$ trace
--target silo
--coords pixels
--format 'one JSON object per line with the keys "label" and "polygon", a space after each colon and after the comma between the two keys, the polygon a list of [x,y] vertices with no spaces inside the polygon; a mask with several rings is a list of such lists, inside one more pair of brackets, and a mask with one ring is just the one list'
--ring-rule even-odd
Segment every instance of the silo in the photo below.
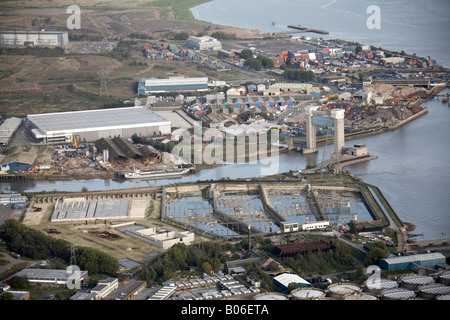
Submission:
{"label": "silo", "polygon": [[441,295],[445,295],[450,293],[450,286],[447,286],[443,284],[435,284],[437,283],[433,284],[424,285],[418,288],[419,296],[422,298],[430,300],[436,299],[437,297]]}
{"label": "silo", "polygon": [[343,299],[344,300],[356,300],[360,301],[367,300],[377,300],[379,299],[375,296],[371,294],[363,293],[357,293],[355,294],[349,294],[344,296]]}
{"label": "silo", "polygon": [[331,285],[330,285],[327,290],[327,295],[335,299],[342,299],[345,295],[353,293],[359,293],[363,290],[360,287],[355,284],[349,283],[345,284],[339,283]]}
{"label": "silo", "polygon": [[415,293],[414,291],[402,288],[394,288],[396,289],[392,289],[384,290],[381,294],[381,299],[384,300],[406,300],[411,299],[415,297]]}
{"label": "silo", "polygon": [[444,284],[446,285],[450,285],[450,270],[448,271],[446,271],[439,276],[438,279],[439,282]]}
{"label": "silo", "polygon": [[365,284],[366,291],[371,293],[374,294],[378,294],[382,291],[388,289],[393,289],[398,287],[398,285],[397,281],[384,279],[380,279],[376,281],[367,280]]}
{"label": "silo", "polygon": [[270,293],[265,293],[259,294],[254,297],[254,300],[287,300],[289,299],[287,295],[280,293],[272,293],[268,292]]}
{"label": "silo", "polygon": [[407,289],[414,290],[418,288],[419,286],[433,283],[434,281],[433,277],[429,276],[411,275],[407,276],[406,276],[401,279],[401,287],[403,287]]}
{"label": "silo", "polygon": [[291,292],[292,298],[294,300],[314,300],[323,299],[326,295],[326,293],[322,290],[318,289],[306,288],[300,288]]}

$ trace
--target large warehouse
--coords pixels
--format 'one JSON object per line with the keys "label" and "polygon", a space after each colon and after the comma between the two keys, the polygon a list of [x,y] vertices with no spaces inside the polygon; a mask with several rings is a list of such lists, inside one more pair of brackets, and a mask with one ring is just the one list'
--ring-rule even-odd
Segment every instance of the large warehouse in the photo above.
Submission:
{"label": "large warehouse", "polygon": [[69,43],[68,35],[68,31],[49,31],[44,30],[40,31],[4,31],[0,32],[0,45],[17,46],[63,46]]}
{"label": "large warehouse", "polygon": [[93,142],[103,138],[113,138],[117,136],[125,138],[130,138],[135,134],[142,136],[150,136],[162,134],[169,134],[171,131],[171,122],[146,107],[128,107],[124,108],[104,109],[92,110],[28,115],[27,119],[30,123],[31,130],[33,135],[38,142],[49,143],[61,143],[73,141],[74,135],[78,142]]}
{"label": "large warehouse", "polygon": [[208,78],[206,77],[187,78],[183,77],[171,77],[167,79],[149,78],[140,78],[138,85],[138,94],[144,94],[161,92],[176,91],[193,91],[208,90]]}
{"label": "large warehouse", "polygon": [[380,264],[381,269],[386,270],[411,269],[411,270],[415,267],[420,266],[424,267],[433,268],[437,265],[446,263],[446,259],[444,255],[435,251],[434,253],[416,254],[417,255],[395,257],[391,258],[381,259]]}

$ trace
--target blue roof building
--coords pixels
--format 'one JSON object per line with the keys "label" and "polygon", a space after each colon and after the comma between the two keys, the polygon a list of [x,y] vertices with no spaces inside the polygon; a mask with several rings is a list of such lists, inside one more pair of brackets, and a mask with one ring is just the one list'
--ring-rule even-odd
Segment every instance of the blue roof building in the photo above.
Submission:
{"label": "blue roof building", "polygon": [[380,260],[380,265],[381,269],[386,270],[391,270],[406,269],[413,270],[415,267],[420,266],[431,268],[433,268],[437,265],[446,263],[446,259],[444,255],[440,253],[428,253],[422,254],[408,256],[404,256],[389,258],[384,259]]}
{"label": "blue roof building", "polygon": [[176,91],[191,91],[208,90],[208,78],[206,77],[193,78],[177,77],[171,77],[167,79],[149,78],[141,78],[138,83],[137,94],[145,94],[161,92]]}

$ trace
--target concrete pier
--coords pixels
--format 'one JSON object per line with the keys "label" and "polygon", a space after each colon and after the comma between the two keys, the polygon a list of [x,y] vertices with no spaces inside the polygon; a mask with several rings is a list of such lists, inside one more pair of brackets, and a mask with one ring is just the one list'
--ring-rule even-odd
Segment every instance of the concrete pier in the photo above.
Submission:
{"label": "concrete pier", "polygon": [[309,32],[323,34],[329,34],[329,32],[324,30],[317,29],[305,27],[298,25],[288,25],[288,27],[294,29],[298,30],[302,32]]}

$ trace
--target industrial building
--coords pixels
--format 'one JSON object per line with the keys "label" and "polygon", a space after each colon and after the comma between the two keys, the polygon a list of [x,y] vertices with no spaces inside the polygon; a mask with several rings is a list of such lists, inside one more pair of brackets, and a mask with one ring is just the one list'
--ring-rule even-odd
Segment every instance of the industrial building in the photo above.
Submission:
{"label": "industrial building", "polygon": [[5,120],[0,126],[0,146],[7,146],[12,137],[19,128],[22,123],[22,119],[14,117]]}
{"label": "industrial building", "polygon": [[38,155],[37,153],[33,152],[22,152],[14,152],[10,154],[4,155],[0,155],[0,171],[4,172],[11,171],[13,172],[22,171],[24,172],[31,168]]}
{"label": "industrial building", "polygon": [[380,267],[384,270],[390,270],[407,269],[412,270],[416,267],[424,267],[433,268],[437,265],[446,263],[446,259],[444,255],[436,252],[437,253],[430,253],[407,256],[403,256],[384,259],[380,260]]}
{"label": "industrial building", "polygon": [[206,36],[198,37],[194,36],[190,36],[186,41],[186,46],[191,49],[198,50],[210,50],[217,51],[222,49],[222,47],[221,42],[216,39],[212,37]]}
{"label": "industrial building", "polygon": [[118,289],[118,279],[116,278],[108,278],[104,280],[99,280],[97,284],[94,288],[90,290],[90,294],[91,293],[96,295],[95,299],[103,299],[114,291]]}
{"label": "industrial building", "polygon": [[274,283],[278,286],[284,291],[289,292],[288,288],[290,283],[296,283],[298,287],[311,287],[311,284],[299,276],[294,274],[286,273],[277,276],[273,278]]}
{"label": "industrial building", "polygon": [[21,209],[25,208],[27,201],[27,197],[22,195],[18,193],[10,193],[8,194],[0,194],[0,205],[13,205],[14,210],[15,209]]}
{"label": "industrial building", "polygon": [[49,31],[45,30],[37,31],[28,31],[0,31],[0,45],[9,46],[63,46],[69,44],[68,31]]}
{"label": "industrial building", "polygon": [[168,249],[174,245],[178,243],[183,243],[186,245],[190,245],[194,240],[194,233],[189,231],[184,231],[180,232],[167,229],[159,228],[145,228],[132,230],[130,229],[125,231],[125,233],[136,238],[156,246],[164,249]]}
{"label": "industrial building", "polygon": [[80,282],[84,281],[88,276],[88,271],[79,271],[79,275],[78,273],[71,274],[66,271],[68,270],[44,269],[39,269],[25,268],[14,275],[16,276],[27,277],[30,284],[55,285],[60,286],[64,286],[69,282],[69,276],[71,281]]}
{"label": "industrial building", "polygon": [[78,142],[86,142],[95,141],[102,138],[112,138],[118,136],[125,138],[130,138],[135,134],[142,136],[149,136],[167,134],[171,133],[171,122],[145,107],[133,107],[66,112],[28,115],[27,119],[30,122],[32,134],[38,142],[49,143],[63,143],[72,142],[75,136]]}
{"label": "industrial building", "polygon": [[104,138],[100,139],[95,142],[96,147],[102,152],[105,153],[107,150],[107,159],[103,159],[106,161],[110,161],[114,159],[142,158],[149,156],[156,156],[160,154],[159,151],[150,146],[142,147],[138,147],[122,137],[114,137],[116,138],[108,139]]}
{"label": "industrial building", "polygon": [[152,78],[141,78],[138,83],[137,93],[142,94],[157,93],[175,91],[200,91],[208,89],[208,77],[197,77],[193,78],[179,77],[170,77],[166,79]]}

